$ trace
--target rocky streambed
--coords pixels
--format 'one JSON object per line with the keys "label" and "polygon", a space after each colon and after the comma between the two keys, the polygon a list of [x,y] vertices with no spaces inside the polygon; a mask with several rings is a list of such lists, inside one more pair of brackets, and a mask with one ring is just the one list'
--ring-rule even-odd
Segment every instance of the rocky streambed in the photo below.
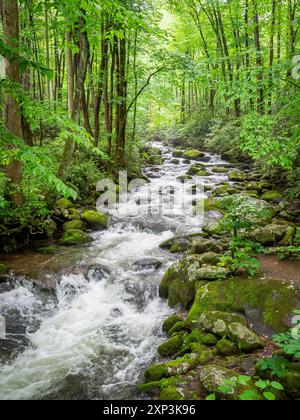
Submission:
{"label": "rocky streambed", "polygon": [[[229,236],[220,229],[219,223],[226,211],[224,201],[241,197],[262,210],[264,215],[251,231],[251,237],[265,247],[270,258],[293,259],[290,276],[298,270],[299,214],[297,207],[286,203],[280,192],[274,190],[247,166],[227,163],[216,156],[192,149],[184,151],[171,149],[159,143],[154,145],[157,164],[148,167],[144,175],[151,181],[152,202],[148,201],[148,186],[143,186],[131,192],[125,212],[120,213],[118,206],[111,209],[107,229],[93,231],[96,225],[103,229],[103,220],[91,220],[91,214],[83,214],[64,200],[60,202],[60,214],[65,230],[64,243],[42,244],[38,252],[30,251],[3,258],[11,273],[0,278],[0,313],[6,320],[7,336],[0,340],[0,399],[141,399],[150,397],[164,399],[204,399],[211,393],[218,393],[219,384],[234,373],[255,375],[256,361],[263,355],[271,355],[275,348],[271,336],[290,327],[293,308],[299,308],[300,293],[297,281],[290,282],[282,275],[277,279],[264,273],[250,279],[242,273],[233,277],[228,269],[219,265],[220,259],[228,250]],[[172,191],[178,191],[195,206],[204,206],[205,220],[180,208],[164,213],[154,211],[162,201],[171,199]],[[203,184],[203,192],[190,196],[196,181]],[[294,383],[286,385],[289,398],[295,395]],[[73,247],[82,231],[85,245]],[[189,188],[181,190],[182,182],[186,182]],[[300,379],[293,370],[292,379]]]}

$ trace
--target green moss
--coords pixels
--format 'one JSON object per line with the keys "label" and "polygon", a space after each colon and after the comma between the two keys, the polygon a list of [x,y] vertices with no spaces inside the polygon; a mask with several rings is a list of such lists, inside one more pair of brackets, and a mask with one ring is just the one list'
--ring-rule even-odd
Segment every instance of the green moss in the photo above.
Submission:
{"label": "green moss", "polygon": [[201,366],[207,365],[207,364],[212,362],[215,358],[216,356],[216,352],[213,350],[206,350],[208,351],[204,351],[200,352],[199,356],[198,361]]}
{"label": "green moss", "polygon": [[199,201],[196,205],[194,210],[200,212],[203,210],[206,212],[215,211],[222,211],[222,207],[221,209],[222,204],[219,200],[212,198],[207,198]]}
{"label": "green moss", "polygon": [[162,330],[167,333],[169,333],[169,332],[177,323],[182,322],[182,320],[179,316],[173,315],[169,316],[164,322],[162,326]]}
{"label": "green moss", "polygon": [[191,309],[185,322],[185,327],[190,328],[194,328],[203,312],[213,310],[242,313],[246,311],[250,314],[251,311],[260,316],[254,315],[253,320],[250,316],[250,321],[261,329],[263,327],[267,335],[271,336],[276,333],[282,332],[289,328],[291,315],[294,309],[299,306],[300,300],[300,290],[296,286],[292,286],[288,283],[269,278],[232,278],[225,281],[218,281],[207,284],[197,289],[195,300]]}
{"label": "green moss", "polygon": [[202,170],[198,171],[196,175],[199,177],[203,177],[210,176],[210,174],[205,170]]}
{"label": "green moss", "polygon": [[156,364],[158,365],[153,365],[146,369],[144,375],[147,382],[159,381],[167,376],[166,375],[166,374],[164,365],[160,365]]}
{"label": "green moss", "polygon": [[181,151],[177,150],[179,151],[174,151],[172,155],[174,158],[182,158],[184,153],[185,152]]}
{"label": "green moss", "polygon": [[158,351],[158,352],[160,356],[165,357],[171,356],[178,352],[183,344],[184,340],[182,336],[180,335],[175,335],[168,340],[164,343],[159,346]]}
{"label": "green moss", "polygon": [[184,282],[179,279],[175,279],[169,284],[168,289],[168,303],[170,307],[173,307],[180,303],[184,308],[188,308],[193,301],[195,296],[195,281],[186,281]]}
{"label": "green moss", "polygon": [[100,213],[96,211],[87,211],[83,213],[82,218],[90,227],[98,229],[103,229],[107,228],[108,223],[107,216],[104,214]]}
{"label": "green moss", "polygon": [[184,329],[184,325],[183,321],[180,321],[176,323],[169,331],[169,335],[173,335],[174,333],[178,333],[182,331]]}
{"label": "green moss", "polygon": [[151,382],[144,383],[137,386],[137,389],[142,392],[149,395],[154,394],[158,394],[160,391],[170,387],[176,387],[180,385],[183,381],[183,378],[177,377],[173,377],[169,378],[164,378],[160,380]]}
{"label": "green moss", "polygon": [[37,252],[43,254],[53,254],[51,255],[58,254],[60,252],[60,248],[56,246],[49,246],[47,247],[38,248],[37,251]]}
{"label": "green moss", "polygon": [[240,171],[236,170],[234,170],[228,174],[228,177],[230,181],[244,181],[246,179],[246,175]]}
{"label": "green moss", "polygon": [[65,198],[63,198],[59,199],[56,203],[55,206],[60,209],[67,209],[73,206],[73,203],[69,200]]}
{"label": "green moss", "polygon": [[209,346],[215,346],[217,343],[218,342],[218,338],[214,335],[209,333],[210,334],[207,334],[203,335],[202,342],[204,345]]}
{"label": "green moss", "polygon": [[92,242],[92,238],[88,235],[82,231],[80,230],[73,229],[68,231],[64,233],[63,237],[60,242],[64,245],[70,246],[75,245],[80,245],[87,244]]}
{"label": "green moss", "polygon": [[214,167],[216,168],[212,168],[212,172],[215,173],[219,174],[228,173],[229,171],[229,169],[220,167]]}
{"label": "green moss", "polygon": [[192,354],[187,354],[184,356],[175,360],[165,364],[165,371],[167,376],[169,377],[183,375],[185,374],[194,368],[199,364],[199,354],[195,353],[190,353]]}
{"label": "green moss", "polygon": [[218,342],[216,346],[216,351],[217,349],[218,353],[226,357],[229,356],[235,355],[239,353],[239,350],[235,343],[232,342],[224,338]]}
{"label": "green moss", "polygon": [[170,250],[170,252],[175,254],[176,253],[182,253],[186,251],[188,246],[188,244],[187,243],[179,242],[175,242],[172,246]]}
{"label": "green moss", "polygon": [[204,157],[205,155],[204,153],[199,151],[200,150],[192,149],[184,152],[183,157],[186,159],[197,159],[201,157]]}
{"label": "green moss", "polygon": [[185,400],[185,398],[184,396],[177,388],[173,387],[168,387],[161,392],[160,396],[160,400],[163,401],[178,401]]}
{"label": "green moss", "polygon": [[267,201],[271,201],[279,199],[282,199],[283,197],[281,193],[277,191],[267,191],[269,192],[265,192],[262,196],[261,199]]}
{"label": "green moss", "polygon": [[85,228],[85,227],[84,223],[80,220],[73,220],[69,222],[67,222],[63,225],[63,229],[65,233],[66,232],[69,230],[77,229],[78,230],[84,230]]}
{"label": "green moss", "polygon": [[295,399],[299,399],[300,397],[300,371],[298,366],[296,370],[290,370],[285,373],[281,379],[282,383],[283,384],[286,391],[291,397]]}

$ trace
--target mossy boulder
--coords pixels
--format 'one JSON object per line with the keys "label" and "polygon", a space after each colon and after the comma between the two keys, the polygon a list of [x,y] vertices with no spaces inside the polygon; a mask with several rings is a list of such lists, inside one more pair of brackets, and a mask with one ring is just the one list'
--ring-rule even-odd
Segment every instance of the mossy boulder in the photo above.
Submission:
{"label": "mossy boulder", "polygon": [[289,226],[283,238],[280,242],[280,245],[285,246],[289,246],[293,245],[295,233],[296,231],[295,227]]}
{"label": "mossy boulder", "polygon": [[219,187],[215,189],[212,194],[215,197],[220,197],[228,195],[228,189],[225,187]]}
{"label": "mossy boulder", "polygon": [[156,364],[158,365],[153,365],[146,369],[144,375],[147,382],[159,381],[164,378],[166,377],[165,369],[164,365],[160,365]]}
{"label": "mossy boulder", "polygon": [[[195,238],[193,238],[188,248],[190,254],[197,255],[199,255],[210,252],[214,252],[218,250],[218,248],[214,241],[205,238],[199,237]],[[199,261],[202,261],[203,257],[202,258],[200,257]]]}
{"label": "mossy boulder", "polygon": [[231,356],[235,355],[239,353],[239,350],[236,344],[229,340],[225,338],[224,338],[218,342],[216,346],[216,351],[217,349],[218,353],[225,357]]}
{"label": "mossy boulder", "polygon": [[5,264],[1,263],[0,264],[0,275],[6,274],[8,272],[8,268]]}
{"label": "mossy boulder", "polygon": [[230,270],[226,268],[217,266],[204,266],[197,271],[197,280],[204,280],[213,281],[221,279],[224,279],[230,275]]}
{"label": "mossy boulder", "polygon": [[231,181],[235,181],[239,182],[247,180],[246,179],[246,174],[238,170],[232,170],[228,175],[229,180]]}
{"label": "mossy boulder", "polygon": [[62,226],[65,233],[66,232],[69,230],[75,230],[73,229],[80,230],[85,230],[85,227],[84,222],[83,222],[80,220],[74,220],[67,222]]}
{"label": "mossy boulder", "polygon": [[244,352],[251,352],[264,347],[264,341],[256,334],[251,330],[244,325],[237,323],[233,323],[228,326],[229,336],[231,341],[235,342],[240,350]]}
{"label": "mossy boulder", "polygon": [[200,255],[199,254],[199,258],[200,264],[205,265],[216,265],[220,262],[221,256],[221,255],[214,252],[206,252]]}
{"label": "mossy boulder", "polygon": [[165,369],[165,373],[167,377],[179,376],[184,375],[188,372],[192,370],[194,368],[199,364],[199,354],[197,353],[191,353],[168,363],[164,365]]}
{"label": "mossy boulder", "polygon": [[65,232],[61,240],[62,245],[70,246],[77,245],[82,245],[87,244],[92,242],[92,238],[89,235],[82,231],[77,229],[72,229],[74,230],[69,230]]}
{"label": "mossy boulder", "polygon": [[178,241],[173,244],[170,250],[171,253],[173,254],[178,253],[182,253],[186,251],[188,247],[188,242],[182,241]]}
{"label": "mossy boulder", "polygon": [[214,167],[216,168],[212,168],[212,172],[217,174],[221,174],[228,173],[229,171],[229,169],[228,168],[218,167]]}
{"label": "mossy boulder", "polygon": [[182,158],[184,153],[185,152],[177,150],[173,152],[172,156],[175,158]]}
{"label": "mossy boulder", "polygon": [[171,316],[167,318],[164,322],[162,326],[162,330],[168,334],[169,332],[177,323],[182,321],[181,317],[175,315],[171,315]]}
{"label": "mossy boulder", "polygon": [[203,344],[210,347],[211,346],[215,346],[218,342],[219,339],[214,334],[208,333],[203,335],[201,340]]}
{"label": "mossy boulder", "polygon": [[195,164],[193,165],[189,168],[189,169],[187,173],[188,176],[194,176],[198,174],[202,169],[203,171],[203,165],[201,164]]}
{"label": "mossy boulder", "polygon": [[264,193],[261,198],[262,200],[269,201],[279,200],[283,199],[283,197],[281,193],[277,191],[268,191]]}
{"label": "mossy boulder", "polygon": [[249,381],[248,385],[240,385],[236,387],[233,387],[231,392],[225,392],[219,389],[224,385],[225,380],[230,380],[233,378],[237,378],[241,375],[237,372],[233,371],[221,366],[215,365],[207,365],[201,370],[200,375],[200,381],[203,386],[208,394],[216,394],[217,397],[221,399],[234,400],[239,400],[241,395],[246,392],[251,392],[251,399],[256,400],[262,400],[262,397],[255,386],[254,381]]}
{"label": "mossy boulder", "polygon": [[184,339],[182,335],[175,335],[165,342],[159,346],[158,351],[159,355],[163,357],[166,357],[171,356],[178,352],[183,344]]}
{"label": "mossy boulder", "polygon": [[178,165],[180,164],[180,160],[178,159],[172,159],[171,162],[171,164]]}
{"label": "mossy boulder", "polygon": [[87,211],[83,213],[82,218],[87,224],[90,228],[95,229],[106,229],[108,225],[108,220],[106,215],[102,213],[100,213],[96,211]]}
{"label": "mossy boulder", "polygon": [[70,200],[65,198],[62,198],[57,201],[56,200],[55,206],[56,208],[61,209],[67,209],[73,206],[73,204]]}
{"label": "mossy boulder", "polygon": [[169,299],[169,305],[172,307],[179,303],[184,307],[187,308],[189,304],[193,301],[195,294],[195,283],[197,280],[197,271],[202,266],[197,255],[192,255],[172,265],[163,277],[160,284],[159,293],[161,298]]}
{"label": "mossy boulder", "polygon": [[221,201],[214,198],[207,198],[199,201],[198,202],[195,207],[195,211],[200,212],[204,211],[207,212],[214,211],[218,211],[222,212],[222,203]]}
{"label": "mossy boulder", "polygon": [[246,325],[246,321],[241,315],[234,313],[225,312],[217,311],[211,311],[209,312],[205,312],[201,314],[197,323],[196,322],[196,327],[202,330],[213,334],[220,337],[229,336],[229,325],[236,322]]}
{"label": "mossy boulder", "polygon": [[288,226],[284,225],[277,225],[274,224],[263,227],[260,227],[256,229],[252,232],[251,237],[257,242],[263,245],[271,245],[281,241],[284,237],[288,230]]}
{"label": "mossy boulder", "polygon": [[198,158],[202,158],[206,155],[204,153],[198,150],[194,149],[189,149],[191,150],[186,150],[183,155],[184,158],[186,159],[193,160],[197,160]]}
{"label": "mossy boulder", "polygon": [[181,401],[185,400],[185,396],[184,395],[178,388],[174,387],[168,387],[164,389],[163,389],[160,394],[160,400],[163,401]]}
{"label": "mossy boulder", "polygon": [[180,321],[176,323],[169,331],[169,335],[172,336],[173,334],[181,332],[184,328],[184,322],[182,321]]}
{"label": "mossy boulder", "polygon": [[70,220],[81,220],[81,211],[79,209],[73,208],[69,208],[68,211],[67,219]]}
{"label": "mossy boulder", "polygon": [[[214,311],[241,313],[246,314],[247,321],[252,325],[255,332],[260,335],[271,337],[275,334],[285,331],[293,326],[292,320],[294,309],[300,306],[300,285],[281,281],[277,279],[257,276],[257,278],[250,278],[244,277],[230,278],[225,281],[210,282],[204,286],[197,287],[196,296],[193,305],[185,321],[185,327],[190,328],[195,328],[199,323],[200,316],[205,312]],[[242,323],[239,321],[231,321],[236,322]]]}
{"label": "mossy boulder", "polygon": [[198,171],[196,175],[199,177],[205,177],[210,176],[209,172],[208,172],[205,170],[201,170],[199,171]]}
{"label": "mossy boulder", "polygon": [[189,175],[184,175],[177,177],[177,180],[183,183],[189,180],[193,179],[193,177]]}

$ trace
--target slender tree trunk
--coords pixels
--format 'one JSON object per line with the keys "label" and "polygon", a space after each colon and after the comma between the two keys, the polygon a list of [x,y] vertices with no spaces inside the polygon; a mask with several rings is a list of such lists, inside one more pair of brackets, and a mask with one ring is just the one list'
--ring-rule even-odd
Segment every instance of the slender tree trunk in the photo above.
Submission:
{"label": "slender tree trunk", "polygon": [[272,0],[272,13],[271,24],[270,45],[269,66],[270,75],[269,76],[269,88],[268,97],[269,95],[268,104],[269,113],[271,116],[272,112],[272,102],[273,80],[273,68],[275,53],[275,47],[274,40],[275,32],[276,16],[277,2],[276,0]]}
{"label": "slender tree trunk", "polygon": [[253,20],[254,22],[254,38],[256,53],[256,62],[258,69],[257,84],[258,82],[258,93],[257,106],[259,114],[264,115],[264,107],[265,103],[264,100],[263,77],[263,64],[261,46],[260,41],[259,18],[258,7],[257,0],[253,0],[254,14]]}
{"label": "slender tree trunk", "polygon": [[[18,49],[19,43],[19,21],[18,0],[2,0],[3,30],[6,44]],[[18,160],[12,160],[6,168],[6,175],[9,181],[8,184],[10,200],[17,206],[22,206],[24,202],[24,197],[21,190],[22,174],[22,163]],[[20,106],[13,97],[9,97],[6,106],[6,111],[5,126],[10,133],[21,140],[23,138],[22,125],[21,110]],[[18,60],[16,59],[10,62],[6,60],[5,65],[6,77],[15,83],[20,83],[20,72]],[[9,148],[13,149],[13,144]]]}

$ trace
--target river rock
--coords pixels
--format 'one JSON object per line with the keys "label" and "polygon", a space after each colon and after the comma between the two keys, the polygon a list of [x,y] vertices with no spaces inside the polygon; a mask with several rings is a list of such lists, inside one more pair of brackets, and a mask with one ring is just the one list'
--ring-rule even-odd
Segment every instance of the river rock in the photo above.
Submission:
{"label": "river rock", "polygon": [[173,151],[172,156],[175,158],[182,158],[184,153],[183,151],[175,150],[177,151]]}
{"label": "river rock", "polygon": [[217,246],[212,240],[199,237],[192,239],[190,246],[188,248],[190,254],[199,255],[203,254],[204,253],[213,252],[218,250]]}
{"label": "river rock", "polygon": [[168,387],[164,389],[163,389],[160,394],[160,400],[163,401],[183,401],[186,399],[184,394],[182,391],[175,387]]}
{"label": "river rock", "polygon": [[221,279],[224,279],[230,275],[230,270],[223,267],[215,266],[204,266],[197,271],[197,280],[199,281],[204,280],[213,281]]}
{"label": "river rock", "polygon": [[263,399],[254,384],[252,380],[246,385],[240,385],[236,387],[233,387],[232,391],[228,393],[221,390],[220,391],[220,387],[223,386],[225,381],[233,378],[237,378],[241,375],[237,372],[233,371],[221,366],[215,365],[208,365],[201,369],[200,376],[200,381],[203,386],[209,394],[216,394],[219,398],[223,399],[234,400],[239,400],[240,395],[247,391],[251,391],[252,399],[257,400],[261,400]]}
{"label": "river rock", "polygon": [[73,204],[70,200],[65,198],[63,198],[59,199],[55,204],[55,207],[59,209],[67,209],[73,206]]}
{"label": "river rock", "polygon": [[239,350],[236,344],[229,340],[225,338],[224,338],[218,342],[216,346],[216,348],[219,354],[223,355],[225,357],[231,356],[235,355],[239,353]]}
{"label": "river rock", "polygon": [[252,232],[251,237],[257,242],[263,245],[271,245],[282,240],[288,230],[288,226],[284,225],[267,225],[269,226],[261,227],[256,229]]}
{"label": "river rock", "polygon": [[228,174],[228,177],[230,181],[235,181],[240,182],[246,180],[246,174],[238,170],[234,170]]}
{"label": "river rock", "polygon": [[218,265],[222,256],[221,255],[214,252],[207,252],[200,255],[199,254],[199,258],[200,264],[205,265]]}
{"label": "river rock", "polygon": [[205,157],[205,154],[202,152],[198,150],[194,149],[189,149],[191,150],[186,150],[183,155],[183,156],[185,159],[196,160],[199,158],[201,158]]}
{"label": "river rock", "polygon": [[100,281],[104,279],[104,278],[108,278],[108,277],[111,273],[110,269],[107,267],[103,265],[99,264],[95,264],[90,266],[87,268],[87,274],[86,276],[89,281]]}
{"label": "river rock", "polygon": [[184,339],[182,335],[175,335],[168,340],[164,343],[159,346],[158,351],[159,355],[162,357],[168,357],[173,355],[179,351],[183,344]]}
{"label": "river rock", "polygon": [[85,226],[83,221],[79,220],[71,220],[73,221],[66,222],[62,227],[65,233],[66,232],[69,230],[77,229],[78,230],[85,230]]}
{"label": "river rock", "polygon": [[154,258],[145,258],[135,262],[133,265],[133,271],[155,270],[159,268],[162,266],[162,261],[158,259]]}
{"label": "river rock", "polygon": [[269,192],[265,192],[262,196],[261,199],[266,201],[270,201],[279,200],[283,199],[283,197],[281,193],[277,191],[267,191]]}
{"label": "river rock", "polygon": [[[225,281],[216,281],[197,288],[195,300],[186,320],[184,325],[188,328],[194,328],[199,326],[199,319],[203,313],[211,311],[224,311],[239,313],[245,313],[248,323],[255,332],[261,336],[266,336],[271,338],[274,335],[285,331],[293,326],[292,320],[294,309],[300,306],[300,285],[281,281],[273,278],[259,277],[255,278],[230,278]],[[234,322],[243,323],[239,321],[232,321]]]}
{"label": "river rock", "polygon": [[182,320],[179,316],[173,315],[169,316],[164,322],[162,326],[162,330],[168,334],[169,334],[169,331],[178,323],[182,321]]}
{"label": "river rock", "polygon": [[44,230],[46,234],[49,239],[53,238],[58,229],[57,225],[54,220],[50,219],[49,218],[46,222],[45,220],[44,229]]}
{"label": "river rock", "polygon": [[198,321],[195,326],[200,329],[207,332],[211,333],[220,337],[228,336],[229,332],[229,325],[237,322],[246,325],[246,321],[241,315],[233,313],[216,311],[212,311],[208,312],[205,312],[201,314]]}
{"label": "river rock", "polygon": [[77,229],[72,229],[74,230],[68,230],[68,231],[64,233],[63,237],[61,240],[62,245],[70,246],[77,245],[82,245],[87,244],[92,242],[92,238],[89,235],[82,231]]}
{"label": "river rock", "polygon": [[107,228],[108,222],[107,216],[105,214],[97,212],[98,211],[87,211],[83,213],[82,218],[87,224],[91,229],[99,230],[105,229]]}
{"label": "river rock", "polygon": [[264,343],[262,339],[256,334],[244,325],[236,322],[231,324],[230,324],[228,328],[229,336],[232,341],[236,343],[239,349],[244,352],[251,352],[264,347]]}

